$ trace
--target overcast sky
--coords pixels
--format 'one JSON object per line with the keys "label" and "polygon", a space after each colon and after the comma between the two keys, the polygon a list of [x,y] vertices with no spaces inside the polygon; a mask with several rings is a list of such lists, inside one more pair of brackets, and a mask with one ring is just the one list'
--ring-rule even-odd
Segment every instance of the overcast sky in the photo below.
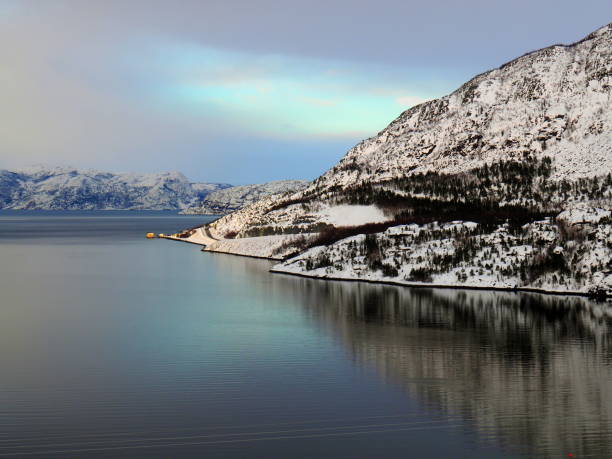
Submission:
{"label": "overcast sky", "polygon": [[251,183],[288,178],[314,178],[330,167],[356,142],[379,131],[407,108],[422,101],[447,94],[475,74],[497,66],[528,51],[557,43],[572,43],[612,20],[611,0],[416,1],[404,0],[349,1],[213,0],[0,0],[0,168],[17,168],[33,164],[66,165],[115,171],[152,172],[177,169],[194,180]]}

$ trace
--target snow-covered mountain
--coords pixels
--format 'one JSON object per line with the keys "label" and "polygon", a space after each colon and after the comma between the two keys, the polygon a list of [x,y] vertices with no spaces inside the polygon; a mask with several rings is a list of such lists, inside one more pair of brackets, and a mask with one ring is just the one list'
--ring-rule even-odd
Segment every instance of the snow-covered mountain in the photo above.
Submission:
{"label": "snow-covered mountain", "polygon": [[264,198],[207,226],[208,234],[219,240],[206,249],[257,256],[284,258],[294,255],[275,270],[313,276],[482,287],[531,288],[564,291],[612,291],[612,84],[612,24],[608,24],[572,45],[556,45],[527,54],[471,80],[449,95],[408,109],[377,135],[358,144],[335,166],[307,187],[290,195]]}
{"label": "snow-covered mountain", "polygon": [[197,202],[211,192],[230,187],[230,184],[208,183],[192,183],[180,172],[168,172],[156,174],[121,174],[91,170],[81,170],[60,167],[54,168],[34,167],[27,169],[14,171],[0,170],[0,209],[88,210],[167,210],[184,209]]}
{"label": "snow-covered mountain", "polygon": [[237,186],[217,190],[209,193],[202,200],[193,206],[180,212],[186,214],[221,215],[235,211],[255,202],[260,199],[268,196],[295,192],[305,188],[311,182],[300,180],[284,180],[282,181],[276,181],[260,184]]}
{"label": "snow-covered mountain", "polygon": [[522,161],[525,156],[551,158],[553,168],[551,180],[565,180],[602,175],[612,171],[612,23],[572,45],[556,45],[530,53],[474,78],[449,95],[414,107],[404,112],[386,128],[373,137],[363,141],[350,150],[339,163],[313,182],[311,186],[284,201],[274,201],[257,209],[248,208],[217,223],[218,226],[233,226],[232,230],[240,230],[249,226],[264,224],[262,219],[277,224],[302,216],[290,203],[318,198],[325,200],[331,195],[366,184],[382,183],[430,172],[441,174],[460,174],[497,161]]}
{"label": "snow-covered mountain", "polygon": [[498,160],[522,159],[525,154],[545,155],[551,157],[555,164],[554,177],[568,179],[593,176],[612,169],[612,129],[611,90],[612,60],[611,56],[612,28],[610,23],[573,45],[556,45],[530,53],[475,77],[447,96],[418,105],[406,111],[377,135],[358,144],[334,167],[320,178],[317,184],[319,188],[383,180],[421,172],[458,173]]}

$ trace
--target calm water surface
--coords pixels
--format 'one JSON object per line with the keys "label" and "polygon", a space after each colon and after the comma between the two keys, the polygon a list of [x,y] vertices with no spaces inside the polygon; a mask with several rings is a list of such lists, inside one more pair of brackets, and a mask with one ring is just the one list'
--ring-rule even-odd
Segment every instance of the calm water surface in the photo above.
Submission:
{"label": "calm water surface", "polygon": [[416,290],[352,283],[326,282],[269,274],[266,261],[200,252],[196,246],[143,238],[146,231],[168,232],[198,224],[206,219],[160,213],[1,213],[0,223],[0,457],[74,458],[244,458],[569,457],[612,457],[612,378],[611,307],[580,299],[440,290]]}

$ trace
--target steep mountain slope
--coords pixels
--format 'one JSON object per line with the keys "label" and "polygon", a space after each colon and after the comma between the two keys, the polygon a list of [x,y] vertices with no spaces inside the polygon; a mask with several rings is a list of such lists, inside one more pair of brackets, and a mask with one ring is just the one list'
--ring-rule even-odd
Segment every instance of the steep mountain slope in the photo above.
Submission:
{"label": "steep mountain slope", "polygon": [[237,186],[214,191],[205,196],[202,201],[198,202],[193,206],[181,212],[187,214],[219,215],[229,213],[235,211],[255,202],[267,196],[294,192],[305,188],[310,182],[298,180],[286,180],[282,181],[276,181],[260,184]]}
{"label": "steep mountain slope", "polygon": [[69,168],[52,168],[37,167],[20,171],[0,171],[0,209],[92,210],[140,210],[144,209],[157,210],[183,209],[215,190],[226,188],[232,185],[211,183],[190,183],[185,176],[177,172],[169,172],[157,174],[118,174],[93,170],[81,171]]}
{"label": "steep mountain slope", "polygon": [[[312,276],[391,281],[400,283],[512,288],[534,288],[567,292],[612,292],[612,67],[612,23],[571,45],[556,45],[527,54],[496,69],[477,76],[449,95],[408,109],[379,134],[356,145],[339,163],[305,189],[291,195],[264,199],[208,225],[209,234],[221,240],[206,249],[289,259],[274,270]],[[359,211],[343,221],[347,206],[358,206]],[[267,236],[265,245],[251,242],[256,236]]]}
{"label": "steep mountain slope", "polygon": [[569,179],[592,176],[612,169],[612,114],[610,97],[612,69],[611,49],[612,25],[607,25],[571,46],[557,45],[527,54],[496,69],[477,76],[448,96],[421,104],[406,111],[379,134],[358,144],[333,168],[321,177],[318,183],[320,188],[366,181],[379,181],[418,172],[460,173],[497,160],[522,159],[524,154],[545,154],[553,159],[555,166],[554,177]]}
{"label": "steep mountain slope", "polygon": [[557,45],[527,54],[498,68],[475,77],[450,95],[414,107],[404,112],[386,128],[375,136],[358,144],[336,165],[303,191],[281,201],[272,200],[217,222],[211,229],[242,231],[254,226],[267,224],[284,225],[302,221],[305,211],[292,204],[296,202],[325,202],[343,192],[347,194],[364,184],[369,185],[395,181],[429,172],[437,174],[459,174],[499,161],[522,161],[527,156],[534,158],[549,157],[552,161],[551,175],[545,180],[567,181],[607,174],[612,168],[612,23],[572,45]]}

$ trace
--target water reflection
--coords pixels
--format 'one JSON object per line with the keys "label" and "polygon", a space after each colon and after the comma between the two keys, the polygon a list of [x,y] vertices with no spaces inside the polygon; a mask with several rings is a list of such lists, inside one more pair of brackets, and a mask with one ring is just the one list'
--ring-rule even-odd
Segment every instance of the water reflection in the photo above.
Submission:
{"label": "water reflection", "polygon": [[[413,290],[364,284],[326,282],[268,274],[269,262],[199,252],[193,245],[145,240],[143,233],[190,226],[183,216],[90,216],[56,215],[17,219],[0,217],[0,407],[0,457],[14,457],[17,451],[31,457],[186,458],[241,457],[469,457],[560,456],[564,450],[577,456],[611,457],[610,389],[612,381],[609,308],[580,299],[438,290]],[[271,432],[293,432],[292,438],[266,438],[256,435],[262,424]],[[221,435],[230,442],[204,444],[204,439]],[[174,437],[186,437],[179,446]]]}
{"label": "water reflection", "polygon": [[418,290],[369,284],[317,281],[280,275],[267,275],[265,263],[244,261],[241,265],[219,256],[217,262],[219,269],[245,270],[262,280],[259,286],[298,300],[303,311],[317,328],[325,328],[336,337],[356,364],[375,368],[380,377],[390,384],[399,386],[430,409],[460,416],[468,422],[483,442],[494,441],[501,445],[522,445],[530,454],[552,456],[570,452],[576,457],[612,457],[612,344],[611,340],[612,306],[579,298],[507,293],[442,290]]}

